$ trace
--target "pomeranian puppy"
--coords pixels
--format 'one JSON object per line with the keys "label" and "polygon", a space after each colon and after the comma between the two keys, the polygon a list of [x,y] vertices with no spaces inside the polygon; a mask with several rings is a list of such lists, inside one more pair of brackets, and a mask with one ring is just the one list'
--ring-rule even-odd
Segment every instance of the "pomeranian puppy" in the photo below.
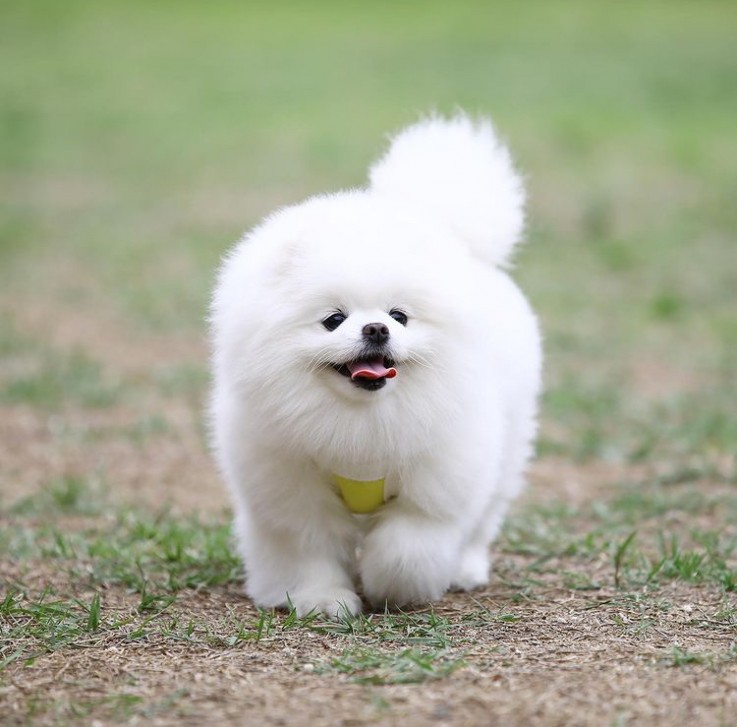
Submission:
{"label": "pomeranian puppy", "polygon": [[211,414],[213,449],[233,498],[238,546],[245,563],[247,594],[261,607],[294,606],[300,615],[316,610],[333,617],[360,613],[363,597],[374,607],[399,607],[438,600],[448,589],[474,589],[489,582],[490,547],[512,499],[519,493],[534,437],[541,372],[541,342],[535,317],[523,295],[504,269],[523,229],[524,190],[508,154],[489,124],[460,115],[452,119],[430,118],[400,132],[370,172],[368,187],[313,198],[275,212],[242,239],[223,261],[211,305],[213,384]]}

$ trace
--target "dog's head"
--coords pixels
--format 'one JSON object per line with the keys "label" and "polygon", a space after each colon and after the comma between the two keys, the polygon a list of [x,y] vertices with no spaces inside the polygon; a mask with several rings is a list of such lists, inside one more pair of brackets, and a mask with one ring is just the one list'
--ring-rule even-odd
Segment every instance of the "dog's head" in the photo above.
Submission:
{"label": "dog's head", "polygon": [[442,301],[449,282],[426,237],[432,233],[412,218],[405,218],[364,195],[347,194],[314,200],[306,211],[310,220],[291,250],[280,285],[292,308],[296,348],[303,360],[303,368],[338,394],[360,400],[381,391],[384,395],[416,378],[417,373],[437,365],[442,348],[450,342],[452,331],[442,330],[453,303]]}
{"label": "dog's head", "polygon": [[448,234],[363,193],[347,193],[313,199],[302,205],[280,211],[253,234],[244,249],[250,258],[240,267],[243,272],[237,286],[246,302],[236,307],[242,311],[231,323],[239,343],[243,376],[254,381],[288,377],[293,391],[327,387],[340,397],[358,401],[389,395],[392,390],[419,385],[421,379],[446,376],[444,352],[452,348],[468,315],[464,283],[469,267],[469,255],[438,237]]}

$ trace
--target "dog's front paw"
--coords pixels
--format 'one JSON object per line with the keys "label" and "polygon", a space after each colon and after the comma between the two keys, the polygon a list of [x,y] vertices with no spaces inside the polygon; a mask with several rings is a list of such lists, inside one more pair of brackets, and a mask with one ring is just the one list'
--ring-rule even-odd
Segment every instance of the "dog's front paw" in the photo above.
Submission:
{"label": "dog's front paw", "polygon": [[347,588],[337,587],[319,590],[315,589],[303,589],[289,596],[291,603],[300,617],[316,612],[323,614],[332,619],[339,620],[352,617],[361,613],[362,609],[361,599],[355,592]]}
{"label": "dog's front paw", "polygon": [[360,567],[364,593],[374,607],[399,607],[430,602],[440,599],[450,586],[451,568],[455,558],[456,547],[449,537],[424,523],[407,518],[396,518],[388,522],[382,523],[366,537]]}
{"label": "dog's front paw", "polygon": [[458,572],[452,577],[451,590],[458,591],[468,591],[483,587],[488,584],[489,580],[490,559],[487,545],[474,545],[466,548],[461,557]]}

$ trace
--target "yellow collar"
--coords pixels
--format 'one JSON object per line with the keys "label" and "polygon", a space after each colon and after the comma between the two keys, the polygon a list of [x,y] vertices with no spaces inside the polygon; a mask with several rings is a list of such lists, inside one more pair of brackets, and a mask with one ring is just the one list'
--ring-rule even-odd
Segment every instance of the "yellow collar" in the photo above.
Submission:
{"label": "yellow collar", "polygon": [[385,479],[381,479],[366,481],[355,480],[336,475],[332,476],[339,489],[345,504],[351,512],[358,514],[365,514],[373,512],[385,502]]}

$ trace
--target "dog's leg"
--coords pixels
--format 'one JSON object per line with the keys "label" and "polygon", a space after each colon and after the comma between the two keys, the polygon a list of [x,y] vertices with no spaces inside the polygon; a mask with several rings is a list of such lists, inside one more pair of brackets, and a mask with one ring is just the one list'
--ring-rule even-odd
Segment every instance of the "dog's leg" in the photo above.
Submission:
{"label": "dog's leg", "polygon": [[491,489],[491,496],[471,535],[463,548],[457,573],[453,576],[451,588],[455,590],[466,591],[488,585],[491,566],[491,557],[490,546],[497,536],[508,511],[512,501],[524,487],[525,481],[524,473],[531,449],[529,432],[534,431],[534,423],[531,417],[523,421],[527,429],[514,431],[515,436],[509,436],[504,449],[504,455],[496,486]]}
{"label": "dog's leg", "polygon": [[366,537],[359,566],[365,595],[374,606],[400,607],[439,599],[449,587],[458,560],[462,536],[457,525],[444,519],[431,517],[414,507],[412,503],[403,502],[399,498],[387,506],[380,518]]}
{"label": "dog's leg", "polygon": [[269,458],[269,468],[264,469],[253,463],[243,470],[251,473],[248,482],[234,488],[236,507],[235,529],[246,570],[246,592],[261,607],[287,607],[292,604],[300,616],[317,610],[331,617],[349,616],[361,612],[361,602],[355,591],[352,575],[355,546],[355,524],[334,492],[308,465],[282,462],[276,467],[272,465],[274,458]]}
{"label": "dog's leg", "polygon": [[495,500],[489,504],[484,512],[482,520],[462,549],[458,568],[452,579],[451,590],[458,591],[468,591],[483,587],[489,583],[491,564],[491,544],[494,540],[504,519],[509,506],[509,500]]}

